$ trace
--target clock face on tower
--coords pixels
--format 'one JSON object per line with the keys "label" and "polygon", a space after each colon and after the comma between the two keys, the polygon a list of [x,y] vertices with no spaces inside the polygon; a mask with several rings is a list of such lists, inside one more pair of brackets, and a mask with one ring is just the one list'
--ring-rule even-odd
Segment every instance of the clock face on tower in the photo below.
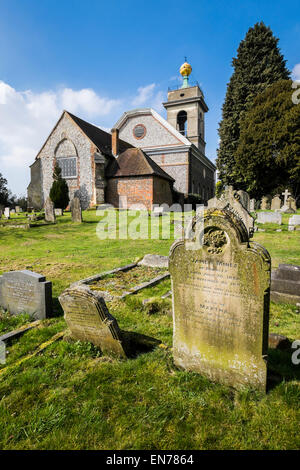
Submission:
{"label": "clock face on tower", "polygon": [[146,134],[146,127],[142,124],[138,124],[134,127],[133,132],[133,134],[136,139],[140,140],[144,138]]}

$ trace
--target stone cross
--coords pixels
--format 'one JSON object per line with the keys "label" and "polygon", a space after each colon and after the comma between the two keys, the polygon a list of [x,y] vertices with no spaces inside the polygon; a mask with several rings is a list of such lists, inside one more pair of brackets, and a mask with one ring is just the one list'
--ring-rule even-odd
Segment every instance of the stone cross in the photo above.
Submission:
{"label": "stone cross", "polygon": [[287,200],[288,196],[292,195],[291,194],[288,190],[287,188],[282,194],[284,197],[284,206],[288,205],[287,204]]}

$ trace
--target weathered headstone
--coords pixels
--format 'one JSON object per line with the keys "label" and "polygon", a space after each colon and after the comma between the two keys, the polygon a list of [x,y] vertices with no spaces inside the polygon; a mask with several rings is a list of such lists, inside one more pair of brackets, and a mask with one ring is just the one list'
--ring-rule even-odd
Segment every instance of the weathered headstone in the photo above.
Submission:
{"label": "weathered headstone", "polygon": [[260,209],[263,210],[269,210],[270,208],[270,200],[269,196],[263,196],[261,200],[261,204]]}
{"label": "weathered headstone", "polygon": [[250,198],[248,193],[242,190],[239,190],[238,193],[240,196],[240,201],[244,208],[249,212],[250,210]]}
{"label": "weathered headstone", "polygon": [[243,222],[231,207],[224,209],[210,209],[205,211],[199,233],[195,230],[194,241],[198,247],[190,250],[190,240],[178,240],[171,246],[170,255],[169,270],[171,274],[173,294],[173,350],[175,363],[182,368],[204,374],[212,380],[224,383],[234,387],[249,386],[264,391],[266,390],[267,368],[266,359],[268,344],[269,301],[271,260],[267,251],[259,244],[250,242],[247,230]]}
{"label": "weathered headstone", "polygon": [[255,210],[255,205],[256,201],[253,197],[251,200],[250,198],[250,212],[254,212]]}
{"label": "weathered headstone", "polygon": [[75,196],[72,200],[71,205],[72,221],[75,222],[81,223],[82,221],[82,214],[81,205],[79,197]]}
{"label": "weathered headstone", "polygon": [[17,213],[16,212],[15,209],[11,209],[10,213],[13,214]]}
{"label": "weathered headstone", "polygon": [[20,206],[15,206],[15,211],[16,213],[20,213],[20,208],[21,210]]}
{"label": "weathered headstone", "polygon": [[272,271],[271,282],[271,300],[277,302],[290,303],[297,304],[300,300],[300,266],[294,265],[283,264],[279,264],[277,271]]}
{"label": "weathered headstone", "polygon": [[225,209],[229,209],[236,213],[237,216],[242,219],[243,222],[247,229],[249,237],[252,238],[254,231],[254,220],[250,213],[241,203],[241,198],[238,192],[234,190],[232,186],[227,186],[219,199],[217,197],[213,198],[208,201],[208,209],[212,208]]}
{"label": "weathered headstone", "polygon": [[55,208],[54,210],[55,216],[62,216],[63,214],[63,210],[59,208]]}
{"label": "weathered headstone", "polygon": [[122,357],[126,357],[122,335],[121,331],[116,320],[109,312],[103,298],[98,292],[89,290],[86,286],[79,286],[77,287],[68,289],[61,294],[59,300],[64,311],[64,317],[74,339],[85,341],[89,341],[106,353],[112,353]]}
{"label": "weathered headstone", "polygon": [[277,195],[273,197],[271,203],[271,210],[275,210],[280,209],[281,205],[281,200],[279,196],[280,195]]}
{"label": "weathered headstone", "polygon": [[45,205],[45,221],[55,223],[56,221],[54,210],[54,205],[49,196],[46,200]]}
{"label": "weathered headstone", "polygon": [[296,202],[294,198],[290,197],[288,197],[287,202],[287,208],[285,208],[284,213],[291,214],[295,213],[296,211],[295,206],[296,208]]}
{"label": "weathered headstone", "polygon": [[256,222],[264,224],[265,223],[272,223],[281,225],[282,221],[282,217],[281,213],[275,212],[258,212]]}
{"label": "weathered headstone", "polygon": [[4,273],[0,278],[0,306],[14,315],[22,313],[27,313],[31,315],[36,319],[43,319],[51,316],[52,310],[52,284],[50,281],[46,281],[45,277],[30,271],[25,270],[21,271],[13,271]]}
{"label": "weathered headstone", "polygon": [[6,207],[4,211],[4,215],[6,219],[10,219],[10,208]]}

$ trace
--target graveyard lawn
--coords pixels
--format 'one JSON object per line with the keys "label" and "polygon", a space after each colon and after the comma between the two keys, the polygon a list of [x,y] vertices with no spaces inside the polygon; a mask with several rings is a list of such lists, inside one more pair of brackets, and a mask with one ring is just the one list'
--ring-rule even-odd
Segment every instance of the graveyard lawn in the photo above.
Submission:
{"label": "graveyard lawn", "polygon": [[[145,345],[144,353],[135,358],[124,360],[103,356],[92,344],[71,341],[56,341],[39,354],[29,357],[43,343],[66,328],[57,299],[58,295],[73,282],[116,267],[136,261],[146,253],[168,254],[171,240],[98,240],[95,231],[98,220],[94,211],[87,211],[83,213],[84,224],[72,224],[70,214],[58,217],[56,225],[25,230],[0,229],[1,273],[15,269],[29,269],[44,275],[53,282],[54,307],[56,318],[44,320],[39,325],[8,346],[7,364],[0,366],[0,449],[298,449],[300,444],[299,432],[300,366],[291,364],[291,351],[272,350],[269,357],[270,371],[269,391],[264,397],[251,390],[238,391],[216,384],[197,374],[179,370],[174,365],[172,358],[172,331],[171,298],[160,298],[171,288],[169,279],[122,301],[118,300],[109,303],[110,310],[117,320],[121,329],[139,338]],[[300,232],[289,232],[283,223],[281,232],[276,232],[273,227],[263,226],[267,231],[256,233],[254,239],[264,245],[270,252],[273,264],[286,263],[300,264]],[[292,341],[300,337],[300,315],[296,313],[296,307],[271,303],[270,331],[285,335]],[[2,313],[0,335],[30,321],[27,315],[12,318]],[[30,357],[19,366],[17,360]]]}

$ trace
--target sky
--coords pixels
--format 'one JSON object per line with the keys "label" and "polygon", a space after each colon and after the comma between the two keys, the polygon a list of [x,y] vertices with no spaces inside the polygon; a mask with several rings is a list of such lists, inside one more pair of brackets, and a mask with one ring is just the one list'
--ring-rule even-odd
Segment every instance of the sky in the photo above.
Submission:
{"label": "sky", "polygon": [[273,0],[214,1],[200,0],[153,0],[149,1],[133,0],[0,0],[0,173],[7,178],[9,187],[15,195],[25,195],[30,179],[30,165],[64,109],[106,130],[110,130],[124,111],[139,107],[153,107],[164,117],[167,117],[161,102],[166,101],[168,88],[177,86],[180,82],[179,69],[186,55],[193,68],[191,79],[199,82],[209,108],[206,118],[206,155],[214,162],[218,145],[218,127],[227,84],[232,73],[231,63],[239,44],[249,28],[259,21],[264,21],[279,39],[279,46],[295,79],[300,79],[300,0],[281,1]]}

